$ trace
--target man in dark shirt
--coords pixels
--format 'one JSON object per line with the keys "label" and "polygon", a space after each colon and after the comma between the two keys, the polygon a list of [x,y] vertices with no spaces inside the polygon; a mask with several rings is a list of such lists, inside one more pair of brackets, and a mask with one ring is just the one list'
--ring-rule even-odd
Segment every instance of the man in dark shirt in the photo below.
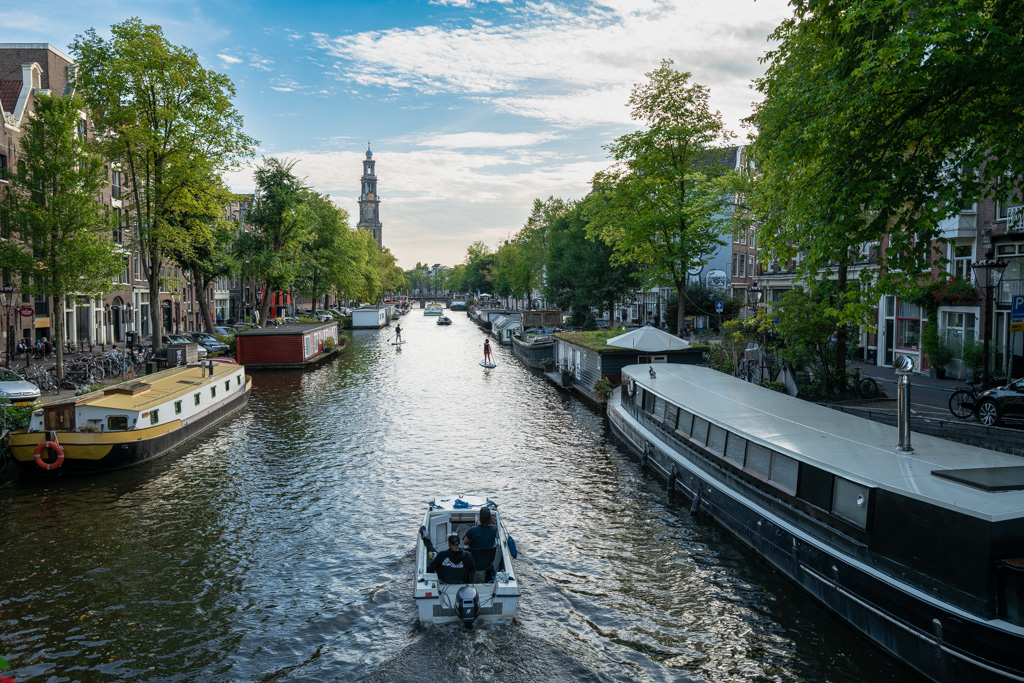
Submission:
{"label": "man in dark shirt", "polygon": [[484,507],[479,510],[479,522],[465,533],[465,542],[476,565],[477,574],[474,578],[474,582],[490,581],[498,532],[490,508]]}
{"label": "man in dark shirt", "polygon": [[474,568],[473,560],[469,552],[464,551],[459,547],[460,541],[458,534],[452,534],[447,537],[449,549],[439,552],[429,564],[427,571],[432,573],[437,572],[439,583],[453,584],[466,583],[470,582]]}

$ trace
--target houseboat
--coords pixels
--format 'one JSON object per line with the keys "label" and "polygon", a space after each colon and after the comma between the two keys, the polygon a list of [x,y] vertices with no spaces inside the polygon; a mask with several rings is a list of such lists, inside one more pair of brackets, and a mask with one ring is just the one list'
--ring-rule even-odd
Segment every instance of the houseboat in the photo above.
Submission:
{"label": "houseboat", "polygon": [[502,344],[507,345],[511,344],[511,338],[515,331],[521,328],[520,313],[510,313],[499,317],[494,320],[491,327],[491,335]]}
{"label": "houseboat", "polygon": [[302,323],[249,330],[235,334],[237,360],[251,369],[267,369],[300,368],[328,360],[343,346],[340,342],[337,322]]}
{"label": "houseboat", "polygon": [[134,466],[157,457],[246,406],[251,392],[251,381],[242,365],[202,361],[191,365],[173,368],[82,396],[47,404],[33,412],[28,428],[11,432],[9,436],[10,451],[22,472],[52,476],[104,472]]}
{"label": "houseboat", "polygon": [[[484,497],[472,496],[452,496],[444,499],[436,498],[429,503],[416,542],[416,572],[414,586],[414,597],[418,610],[419,621],[424,624],[456,622],[470,623],[476,619],[503,622],[509,621],[514,617],[520,595],[520,589],[512,564],[516,552],[514,540],[510,537],[495,503]],[[444,584],[439,582],[437,573],[427,571],[431,560],[436,552],[448,549],[447,538],[453,533],[463,539],[466,533],[480,518],[480,511],[487,508],[497,529],[496,548],[470,551],[477,571],[470,582],[455,584]]]}
{"label": "houseboat", "polygon": [[425,305],[424,312],[424,316],[439,316],[443,314],[444,308],[442,304],[433,302],[429,302]]}
{"label": "houseboat", "polygon": [[378,329],[388,325],[389,317],[389,310],[385,307],[363,307],[352,310],[352,329]]}
{"label": "houseboat", "polygon": [[691,511],[704,511],[844,621],[920,673],[934,681],[1024,681],[1024,470],[1019,457],[916,434],[912,450],[901,444],[897,428],[858,418],[760,387],[704,367],[670,364],[623,367],[623,383],[607,404],[611,430],[649,467],[692,500]]}

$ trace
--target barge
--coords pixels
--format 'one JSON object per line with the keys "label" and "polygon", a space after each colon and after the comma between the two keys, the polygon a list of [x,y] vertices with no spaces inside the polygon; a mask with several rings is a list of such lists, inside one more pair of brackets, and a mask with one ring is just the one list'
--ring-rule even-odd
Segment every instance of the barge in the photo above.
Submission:
{"label": "barge", "polygon": [[50,476],[97,473],[123,469],[154,459],[245,407],[251,394],[252,383],[242,365],[204,361],[193,365],[173,368],[68,400],[52,402],[33,412],[28,429],[12,431],[9,435],[9,447],[22,473]]}
{"label": "barge", "polygon": [[705,512],[844,621],[927,678],[937,681],[1024,681],[1024,469],[1019,457],[916,434],[913,451],[896,452],[897,428],[858,418],[757,386],[704,367],[660,363],[655,374],[646,364],[623,367],[623,384],[607,403],[611,430],[649,467],[692,500],[691,510]]}

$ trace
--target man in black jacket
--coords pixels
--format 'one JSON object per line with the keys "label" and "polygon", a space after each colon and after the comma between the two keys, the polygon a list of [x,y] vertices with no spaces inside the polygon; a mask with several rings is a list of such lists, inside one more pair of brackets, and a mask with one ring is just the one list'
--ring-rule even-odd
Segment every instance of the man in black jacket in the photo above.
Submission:
{"label": "man in black jacket", "polygon": [[441,551],[436,555],[427,568],[427,572],[437,572],[439,583],[457,584],[470,582],[474,568],[473,559],[469,552],[463,551],[459,546],[460,540],[458,534],[450,534],[448,538],[448,550]]}

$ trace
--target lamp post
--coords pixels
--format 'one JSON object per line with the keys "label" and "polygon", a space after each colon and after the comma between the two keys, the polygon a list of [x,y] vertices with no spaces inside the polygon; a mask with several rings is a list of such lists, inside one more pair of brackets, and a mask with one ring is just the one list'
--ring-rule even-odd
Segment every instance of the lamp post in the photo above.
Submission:
{"label": "lamp post", "polygon": [[747,305],[749,310],[756,314],[764,294],[764,290],[756,284],[747,289]]}
{"label": "lamp post", "polygon": [[14,350],[13,339],[13,326],[11,323],[11,314],[14,297],[14,291],[13,287],[4,285],[0,290],[3,295],[3,300],[5,316],[4,322],[6,333],[6,352],[5,367],[10,368],[12,355]]}
{"label": "lamp post", "polygon": [[993,257],[990,250],[986,255],[986,259],[970,264],[976,276],[980,281],[980,274],[985,273],[985,282],[983,286],[985,294],[984,301],[983,347],[984,363],[982,374],[982,381],[986,383],[989,378],[990,341],[992,332],[992,318],[995,313],[995,300],[993,296],[993,290],[997,285],[1003,271],[1007,267],[1007,262]]}

